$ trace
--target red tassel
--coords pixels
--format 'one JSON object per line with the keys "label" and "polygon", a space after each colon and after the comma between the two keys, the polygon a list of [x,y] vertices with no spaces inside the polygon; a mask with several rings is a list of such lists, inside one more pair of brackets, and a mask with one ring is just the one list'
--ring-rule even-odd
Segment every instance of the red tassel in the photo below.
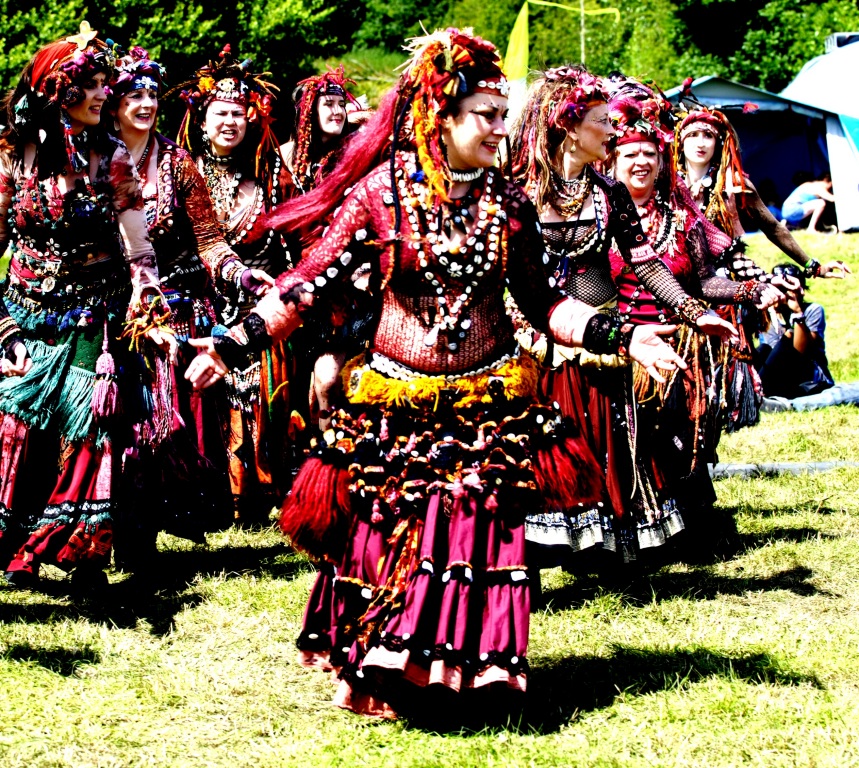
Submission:
{"label": "red tassel", "polygon": [[279,521],[282,532],[289,537],[294,546],[317,558],[338,562],[345,547],[350,521],[349,474],[347,470],[326,462],[316,457],[311,457],[305,461],[296,477],[289,495],[284,503]]}
{"label": "red tassel", "polygon": [[603,474],[587,443],[581,438],[568,437],[562,441],[554,442],[547,446],[538,448],[534,457],[535,476],[544,500],[549,506],[566,510],[582,505],[587,507],[592,506],[603,499],[604,493]]}
{"label": "red tassel", "polygon": [[96,376],[91,404],[92,410],[96,421],[100,421],[116,415],[121,411],[121,406],[118,387],[116,380],[116,375],[114,359],[110,353],[108,343],[109,339],[107,321],[107,311],[105,307],[104,335],[101,355],[97,359],[95,371]]}

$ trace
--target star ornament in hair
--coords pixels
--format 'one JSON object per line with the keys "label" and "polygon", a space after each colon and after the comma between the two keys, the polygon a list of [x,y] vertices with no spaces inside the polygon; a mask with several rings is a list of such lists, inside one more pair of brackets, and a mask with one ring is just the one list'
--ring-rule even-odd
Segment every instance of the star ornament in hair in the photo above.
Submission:
{"label": "star ornament in hair", "polygon": [[97,34],[97,30],[93,30],[88,21],[85,20],[81,22],[78,34],[66,37],[64,41],[76,45],[79,50],[85,50],[90,42],[96,38]]}

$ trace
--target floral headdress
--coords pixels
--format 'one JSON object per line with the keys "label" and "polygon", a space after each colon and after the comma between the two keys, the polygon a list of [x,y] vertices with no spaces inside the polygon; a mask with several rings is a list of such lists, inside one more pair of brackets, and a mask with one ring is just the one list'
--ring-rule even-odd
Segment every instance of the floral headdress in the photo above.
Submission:
{"label": "floral headdress", "polygon": [[234,102],[246,108],[248,122],[259,127],[261,134],[255,157],[255,176],[269,193],[273,182],[270,166],[271,159],[279,150],[279,144],[272,129],[272,105],[278,87],[265,79],[271,73],[252,74],[249,70],[250,60],[239,61],[231,55],[230,45],[226,45],[219,54],[217,61],[211,61],[196,72],[195,76],[172,89],[166,95],[179,91],[180,98],[188,105],[179,130],[178,143],[190,151],[194,151],[191,140],[191,127],[202,122],[208,104],[216,100]]}
{"label": "floral headdress", "polygon": [[131,91],[145,89],[150,89],[160,95],[165,85],[163,78],[166,73],[162,65],[150,58],[148,52],[140,46],[134,46],[124,55],[117,59],[113,78],[110,83],[112,101],[116,102]]}
{"label": "floral headdress", "polygon": [[588,110],[607,101],[607,97],[603,80],[581,67],[563,66],[547,70],[543,76],[547,82],[561,85],[549,102],[549,124],[568,130],[574,128]]}
{"label": "floral headdress", "polygon": [[405,117],[407,108],[411,116],[418,159],[426,177],[431,197],[447,201],[452,180],[440,136],[439,115],[444,115],[456,99],[481,92],[508,95],[508,85],[501,68],[501,59],[495,46],[472,33],[472,29],[449,28],[411,39],[405,47],[412,55],[403,66],[404,71],[398,84],[398,91],[405,101],[399,122]]}
{"label": "floral headdress", "polygon": [[609,117],[615,129],[617,137],[617,145],[640,141],[651,141],[658,145],[660,153],[664,153],[671,145],[674,139],[674,126],[675,120],[671,105],[658,90],[631,78],[617,78],[609,82],[610,95],[609,106]]}
{"label": "floral headdress", "polygon": [[86,166],[86,153],[72,133],[71,121],[66,110],[82,102],[85,98],[83,84],[98,73],[105,73],[109,76],[115,61],[113,49],[109,44],[96,38],[97,32],[91,28],[88,22],[82,21],[78,35],[72,35],[43,47],[34,57],[30,74],[30,92],[22,95],[14,105],[15,121],[16,126],[23,126],[35,119],[42,103],[54,104],[60,106],[65,146],[69,162],[77,173]]}
{"label": "floral headdress", "polygon": [[523,185],[541,211],[551,198],[551,179],[558,152],[570,131],[575,130],[588,110],[605,103],[608,97],[603,79],[594,75],[582,66],[563,66],[544,71],[530,86],[526,103],[511,131],[513,176]]}
{"label": "floral headdress", "polygon": [[[692,77],[683,82],[676,111],[680,119],[676,129],[675,167],[685,167],[685,158],[683,154],[683,142],[692,131],[702,130],[712,132],[717,140],[713,166],[705,181],[706,217],[724,231],[733,232],[732,214],[726,209],[725,190],[736,193],[740,207],[746,206],[745,185],[738,136],[726,115],[721,111],[705,106],[694,97],[691,90]],[[751,111],[755,107],[748,105],[743,111]]]}
{"label": "floral headdress", "polygon": [[293,94],[296,112],[296,124],[295,147],[292,160],[294,174],[301,181],[310,174],[310,149],[313,141],[316,124],[313,111],[318,97],[325,95],[339,96],[358,109],[363,108],[345,86],[354,81],[345,77],[343,65],[322,74],[313,76],[299,82]]}

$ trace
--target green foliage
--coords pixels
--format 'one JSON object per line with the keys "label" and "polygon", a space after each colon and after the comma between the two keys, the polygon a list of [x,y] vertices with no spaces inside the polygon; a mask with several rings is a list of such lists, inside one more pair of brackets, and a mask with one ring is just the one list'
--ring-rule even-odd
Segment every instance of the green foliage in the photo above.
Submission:
{"label": "green foliage", "polygon": [[859,9],[854,3],[843,0],[826,0],[820,3],[809,3],[802,0],[771,0],[761,10],[747,32],[740,50],[730,58],[731,71],[735,78],[752,85],[778,91],[785,87],[806,61],[815,56],[823,54],[825,37],[835,32],[859,30]]}
{"label": "green foliage", "polygon": [[398,49],[409,36],[421,35],[421,25],[430,31],[441,24],[448,10],[447,2],[435,0],[397,0],[393,2],[386,0],[363,0],[366,7],[366,18],[356,37],[358,44],[364,47],[380,46],[392,51]]}
{"label": "green foliage", "polygon": [[0,40],[5,56],[0,61],[0,84],[4,89],[13,86],[19,72],[40,45],[75,32],[82,19],[87,19],[103,38],[109,37],[123,44],[140,44],[166,65],[170,84],[180,82],[218,53],[225,43],[230,43],[235,54],[252,59],[256,71],[270,70],[276,82],[288,90],[294,82],[311,71],[314,60],[343,52],[351,45],[352,36],[362,17],[363,4],[354,0],[260,0],[232,2],[228,0],[180,0],[169,6],[158,0],[0,0],[0,11],[4,20]]}
{"label": "green foliage", "polygon": [[357,97],[366,96],[369,105],[376,105],[381,97],[396,81],[399,73],[395,70],[403,63],[405,56],[400,52],[390,52],[382,48],[357,48],[347,54],[318,61],[315,68],[319,71],[342,64],[347,77],[355,81],[349,90]]}

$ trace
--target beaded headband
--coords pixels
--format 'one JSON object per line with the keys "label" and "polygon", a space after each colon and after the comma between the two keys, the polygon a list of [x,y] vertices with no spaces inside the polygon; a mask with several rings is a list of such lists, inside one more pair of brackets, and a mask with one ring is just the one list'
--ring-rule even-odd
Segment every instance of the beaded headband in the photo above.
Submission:
{"label": "beaded headband", "polygon": [[163,77],[166,71],[159,63],[150,59],[147,51],[139,46],[133,46],[128,53],[117,60],[115,73],[110,84],[112,101],[118,101],[121,97],[134,90],[149,89],[159,94],[164,86]]}

